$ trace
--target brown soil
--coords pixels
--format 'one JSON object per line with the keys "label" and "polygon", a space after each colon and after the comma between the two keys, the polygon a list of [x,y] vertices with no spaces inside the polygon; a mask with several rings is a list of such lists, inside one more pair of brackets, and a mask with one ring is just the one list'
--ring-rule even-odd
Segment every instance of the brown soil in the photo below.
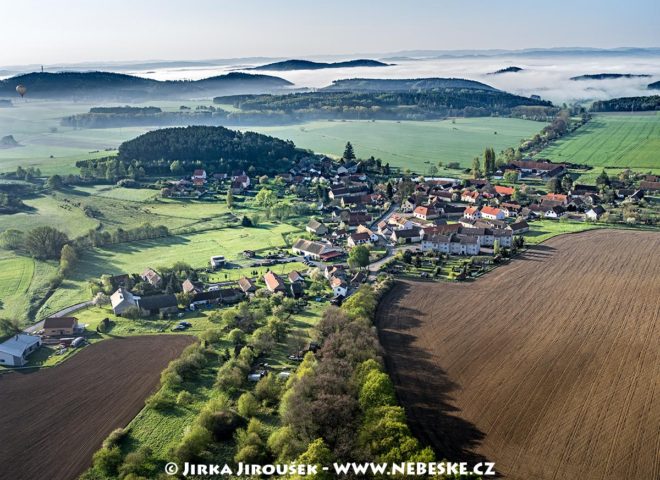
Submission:
{"label": "brown soil", "polygon": [[0,479],[31,480],[37,479],[68,480],[76,478],[90,465],[93,454],[112,430],[126,426],[144,406],[144,401],[158,384],[160,372],[194,339],[189,336],[162,335],[111,339],[93,344],[58,366],[30,373],[13,373],[0,376],[0,473]]}
{"label": "brown soil", "polygon": [[553,238],[509,264],[472,283],[399,282],[381,304],[378,313],[380,337],[387,354],[387,363],[416,434],[434,446],[440,456],[454,461],[487,459],[496,462],[497,470],[508,479],[564,480],[569,479],[660,479],[660,233],[599,230]]}

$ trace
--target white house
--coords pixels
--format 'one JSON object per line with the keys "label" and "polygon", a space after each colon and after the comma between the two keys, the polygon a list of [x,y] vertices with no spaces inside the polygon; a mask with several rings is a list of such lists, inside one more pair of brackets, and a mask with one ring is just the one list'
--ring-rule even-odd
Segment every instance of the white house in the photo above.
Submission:
{"label": "white house", "polygon": [[469,207],[464,210],[463,216],[466,218],[471,219],[476,219],[481,218],[481,213],[477,207]]}
{"label": "white house", "polygon": [[428,206],[419,206],[414,209],[413,216],[423,220],[429,220],[437,218],[439,215],[436,209],[432,207]]}
{"label": "white house", "polygon": [[293,253],[297,255],[302,255],[306,257],[309,257],[315,260],[320,260],[321,255],[337,250],[331,244],[303,239],[298,239],[295,243],[292,248]]}
{"label": "white house", "polygon": [[405,230],[412,229],[413,225],[412,221],[407,218],[397,214],[395,214],[390,216],[388,220],[388,224],[395,230]]}
{"label": "white house", "polygon": [[595,221],[599,219],[605,212],[605,210],[602,206],[598,205],[586,211],[586,217],[590,220]]}
{"label": "white house", "polygon": [[13,336],[11,338],[0,344],[0,365],[7,366],[24,366],[27,362],[27,357],[41,346],[41,337],[21,333]]}
{"label": "white house", "polygon": [[213,256],[210,258],[210,262],[211,268],[215,270],[224,266],[226,261],[224,256]]}
{"label": "white house", "polygon": [[341,296],[345,297],[348,292],[348,286],[347,282],[343,279],[339,277],[332,276],[330,280],[330,284],[332,289],[335,296]]}
{"label": "white house", "polygon": [[359,233],[365,233],[369,235],[371,242],[377,242],[379,238],[378,234],[373,231],[369,228],[363,225],[359,225],[357,228],[356,232]]}
{"label": "white house", "polygon": [[371,239],[370,234],[366,233],[352,233],[349,237],[347,243],[349,247],[353,247],[365,244],[370,243]]}
{"label": "white house", "polygon": [[504,212],[501,209],[489,206],[484,206],[481,210],[481,217],[486,219],[495,220],[503,220],[506,216]]}
{"label": "white house", "polygon": [[121,315],[123,312],[132,307],[137,307],[137,301],[141,298],[136,296],[135,296],[130,292],[122,287],[121,287],[111,295],[110,299],[112,308],[115,315]]}
{"label": "white house", "polygon": [[207,179],[207,175],[205,170],[201,169],[196,169],[193,174],[191,178],[193,180],[205,180]]}

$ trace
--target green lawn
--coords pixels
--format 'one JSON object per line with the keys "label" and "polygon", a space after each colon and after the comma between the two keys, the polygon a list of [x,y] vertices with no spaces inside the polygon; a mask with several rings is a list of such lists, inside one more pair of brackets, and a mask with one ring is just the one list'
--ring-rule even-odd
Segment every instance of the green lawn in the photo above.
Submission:
{"label": "green lawn", "polygon": [[602,225],[593,224],[586,222],[564,222],[552,220],[537,220],[530,223],[530,230],[523,235],[526,244],[538,244],[555,236],[567,233],[574,233],[602,227]]}
{"label": "green lawn", "polygon": [[61,286],[46,302],[39,313],[40,318],[67,306],[89,299],[87,280],[98,278],[104,274],[139,273],[148,267],[170,266],[180,260],[199,269],[208,265],[210,256],[223,255],[230,261],[238,261],[244,263],[241,253],[246,249],[257,250],[285,246],[284,234],[296,231],[295,227],[285,224],[264,224],[258,228],[248,228],[238,227],[221,229],[186,235],[178,235],[155,240],[134,242],[115,245],[111,248],[95,249],[86,252],[77,265],[73,274],[63,282]]}
{"label": "green lawn", "polygon": [[436,165],[441,160],[445,165],[450,162],[458,162],[464,167],[470,167],[474,156],[481,155],[486,147],[492,147],[497,151],[507,147],[516,147],[521,139],[533,136],[543,128],[543,123],[518,119],[488,118],[460,118],[455,120],[433,121],[422,122],[418,121],[345,121],[319,121],[296,125],[268,127],[248,127],[242,128],[294,141],[295,145],[329,155],[340,156],[347,141],[352,141],[357,156],[365,158],[373,155],[392,165],[410,169],[419,173],[426,174],[430,165]]}
{"label": "green lawn", "polygon": [[561,139],[539,153],[536,157],[549,159],[556,162],[567,162],[598,167],[631,167],[641,169],[660,169],[660,115],[636,115],[632,114],[618,115],[595,114],[593,119],[574,133]]}

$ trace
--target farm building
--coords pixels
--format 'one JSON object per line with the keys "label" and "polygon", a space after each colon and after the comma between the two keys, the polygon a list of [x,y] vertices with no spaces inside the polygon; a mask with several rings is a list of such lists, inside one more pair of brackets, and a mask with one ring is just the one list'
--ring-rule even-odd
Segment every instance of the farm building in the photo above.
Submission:
{"label": "farm building", "polygon": [[155,295],[142,297],[137,300],[137,304],[143,314],[148,315],[157,315],[163,313],[174,313],[178,312],[178,303],[175,295],[171,294],[164,294],[160,295]]}
{"label": "farm building", "polygon": [[193,294],[202,292],[203,290],[202,285],[198,282],[194,282],[189,279],[186,279],[182,284],[182,288],[183,292],[188,293],[193,293]]}
{"label": "farm building", "polygon": [[285,284],[281,277],[269,270],[264,276],[264,280],[269,291],[274,292],[272,293],[279,292],[285,292],[286,290]]}
{"label": "farm building", "polygon": [[292,247],[293,253],[297,255],[302,255],[316,260],[320,259],[322,255],[336,250],[333,246],[328,243],[313,241],[302,239],[298,239]]}
{"label": "farm building", "polygon": [[429,220],[437,218],[439,215],[438,211],[432,207],[428,206],[417,206],[413,212],[413,216],[422,220]]}
{"label": "farm building", "polygon": [[223,256],[212,256],[210,259],[210,264],[212,269],[217,269],[223,267],[225,264],[225,257]]}
{"label": "farm building", "polygon": [[155,288],[159,288],[162,282],[162,278],[155,270],[151,268],[146,268],[140,276],[143,280],[147,282]]}
{"label": "farm building", "polygon": [[517,221],[510,225],[510,228],[512,232],[512,234],[516,235],[528,232],[529,230],[529,225],[526,221],[521,219],[521,220]]}
{"label": "farm building", "polygon": [[353,247],[365,244],[370,243],[371,239],[370,235],[367,233],[352,233],[349,237],[347,243],[349,247]]}
{"label": "farm building", "polygon": [[598,205],[592,208],[586,212],[586,217],[591,220],[595,221],[599,219],[605,213],[605,209],[602,206]]}
{"label": "farm building", "polygon": [[110,298],[113,311],[116,315],[120,315],[128,309],[132,307],[137,307],[137,302],[140,298],[135,296],[130,292],[121,286],[119,289],[112,294]]}
{"label": "farm building", "polygon": [[24,366],[27,362],[27,357],[41,346],[41,337],[24,334],[17,334],[0,344],[0,365],[11,366]]}
{"label": "farm building", "polygon": [[481,213],[477,207],[468,207],[464,210],[463,214],[465,218],[470,219],[476,219],[481,218]]}
{"label": "farm building", "polygon": [[245,298],[245,293],[241,289],[237,288],[226,288],[220,290],[222,303],[227,304],[232,304],[236,303]]}
{"label": "farm building", "polygon": [[414,227],[416,228],[412,228],[404,230],[396,230],[392,233],[391,238],[392,241],[399,244],[415,243],[421,241],[422,237],[421,229]]}
{"label": "farm building", "polygon": [[364,225],[359,225],[356,230],[357,233],[367,233],[369,236],[372,242],[374,242],[378,241],[378,234],[371,230],[371,229]]}
{"label": "farm building", "polygon": [[288,278],[291,283],[295,283],[304,282],[304,278],[303,277],[298,271],[294,270],[288,274]]}
{"label": "farm building", "polygon": [[241,277],[238,281],[239,288],[245,293],[251,293],[256,291],[257,287],[252,280],[246,277]]}
{"label": "farm building", "polygon": [[52,317],[44,320],[43,328],[45,336],[55,336],[72,335],[78,331],[79,331],[77,320],[75,317]]}
{"label": "farm building", "polygon": [[461,201],[469,203],[477,203],[481,197],[481,194],[477,191],[466,191],[461,194]]}
{"label": "farm building", "polygon": [[327,234],[328,230],[326,226],[322,223],[316,220],[312,219],[308,223],[306,227],[306,231],[314,234],[320,236]]}
{"label": "farm building", "polygon": [[190,304],[191,309],[193,309],[200,306],[216,304],[220,303],[222,300],[222,294],[220,290],[212,290],[214,291],[201,292],[195,293]]}

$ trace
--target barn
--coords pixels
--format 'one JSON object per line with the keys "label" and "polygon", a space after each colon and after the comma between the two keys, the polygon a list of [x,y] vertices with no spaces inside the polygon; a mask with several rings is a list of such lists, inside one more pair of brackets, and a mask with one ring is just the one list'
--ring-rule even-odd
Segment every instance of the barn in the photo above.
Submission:
{"label": "barn", "polygon": [[24,366],[27,362],[27,357],[41,346],[41,338],[37,336],[22,334],[17,334],[0,344],[0,365],[7,366]]}

